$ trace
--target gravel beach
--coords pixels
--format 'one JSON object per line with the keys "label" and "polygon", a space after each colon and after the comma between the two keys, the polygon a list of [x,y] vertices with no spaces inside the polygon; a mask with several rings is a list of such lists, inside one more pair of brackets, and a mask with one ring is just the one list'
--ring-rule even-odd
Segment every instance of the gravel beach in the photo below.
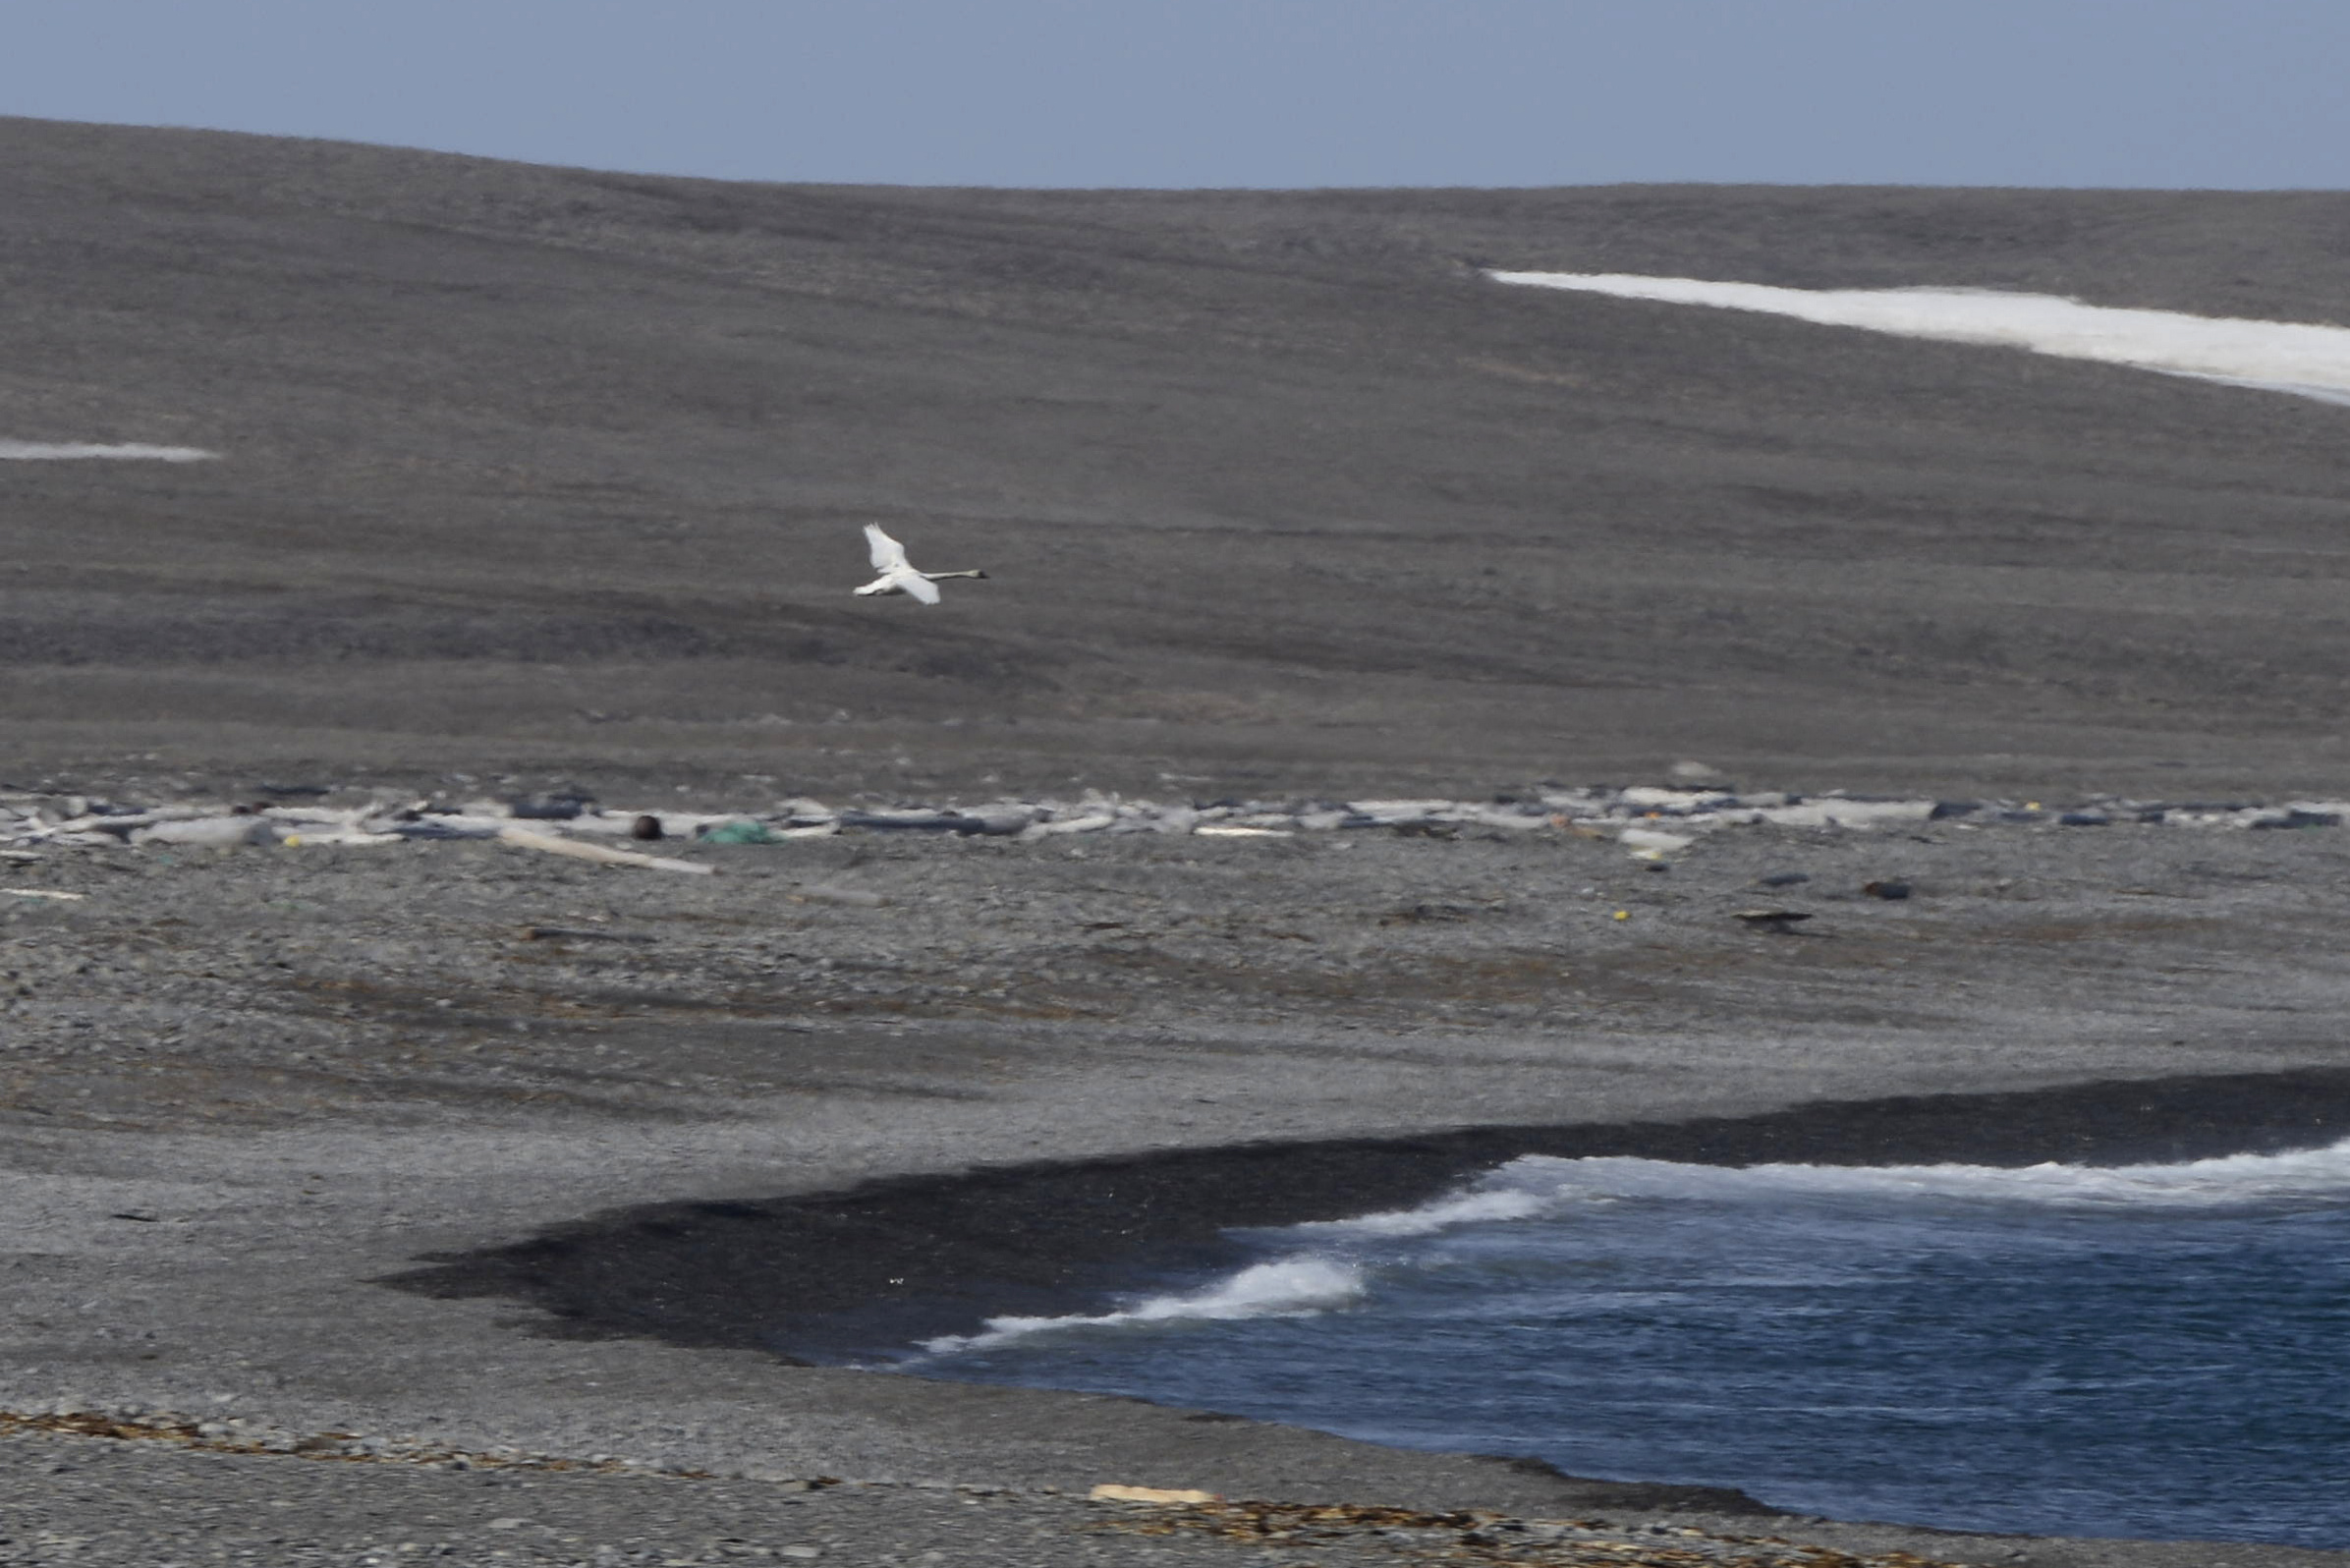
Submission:
{"label": "gravel beach", "polygon": [[[2328,932],[2350,869],[2341,832],[1933,824],[1906,832],[1738,827],[1656,864],[1572,831],[1232,839],[1142,834],[1036,841],[868,832],[771,845],[649,845],[719,868],[706,878],[573,863],[505,843],[48,850],[8,869],[4,907],[12,1318],[0,1404],[15,1412],[166,1413],[287,1445],[327,1432],[455,1454],[513,1453],[706,1473],[715,1510],[818,1506],[760,1492],[822,1478],[876,1484],[822,1503],[857,1551],[944,1549],[955,1484],[998,1489],[980,1517],[1083,1534],[1102,1507],[1070,1499],[1104,1482],[1259,1498],[1686,1526],[1952,1561],[2284,1563],[2310,1554],[2251,1547],[2057,1545],[1836,1527],[1753,1513],[1770,1499],[1570,1480],[1489,1459],[1416,1454],[1140,1403],[789,1364],[761,1345],[825,1359],[850,1321],[863,1336],[967,1329],[992,1312],[1094,1301],[1122,1263],[1211,1245],[1216,1224],[1338,1216],[1410,1202],[1526,1149],[1726,1160],[2143,1160],[2328,1143],[2350,1128],[2350,1082],[2330,1028],[2344,974]],[[339,1523],[282,1539],[332,1556],[366,1518],[528,1516],[582,1541],[679,1554],[717,1536],[787,1546],[798,1525],[626,1535],[603,1492],[689,1483],[529,1472],[532,1505],[482,1502],[461,1471],[252,1457],[27,1429],[9,1438],[10,1462],[86,1477],[170,1475],[172,1529],[229,1531],[289,1487]],[[1803,935],[1739,922],[1762,879],[1798,870]],[[152,1560],[164,1542],[118,1519],[76,1560]],[[1150,1550],[1223,1552],[1225,1537],[1179,1531]],[[1016,1539],[948,1560],[1024,1561]],[[853,903],[804,901],[811,884],[871,895]],[[1888,902],[1863,885],[1897,875],[1912,896]],[[1088,1535],[1104,1561],[1144,1544]]]}
{"label": "gravel beach", "polygon": [[[2344,320],[2350,297],[2340,194],[1639,188],[1490,192],[1019,192],[727,185],[256,137],[0,119],[0,262],[12,290],[0,394],[0,1563],[614,1562],[1944,1563],[2214,1568],[2345,1560],[2341,1551],[1959,1536],[1773,1514],[1769,1497],[1372,1445],[1207,1412],[848,1370],[847,1347],[1097,1297],[1138,1260],[1213,1255],[1218,1227],[1416,1202],[1519,1151],[1620,1151],[1701,1160],[2137,1160],[2328,1144],[2346,1128],[2344,701],[2342,408],[2109,365],[1492,283],[1493,268],[1696,275],[1809,288],[1989,288],[2273,320]],[[2000,803],[1970,816],[1765,821],[1697,835],[1538,804],[1595,781],[1676,789],[1696,777],[1764,793]],[[716,868],[711,875],[564,858],[526,836],[573,830],[544,812],[434,839],[264,828],[271,807],[458,813],[482,799],[680,817],[679,831],[599,844]],[[848,818],[1045,799],[1196,812],[1178,831],[917,831]],[[934,606],[854,597],[873,521],[931,566],[986,570]],[[247,811],[226,828],[66,829],[113,807]],[[724,845],[685,821],[748,812],[789,834],[811,799],[844,830]],[[1422,797],[1506,811],[1356,824],[1343,803]],[[1098,1484],[1214,1493],[1195,1504],[1093,1501]]]}

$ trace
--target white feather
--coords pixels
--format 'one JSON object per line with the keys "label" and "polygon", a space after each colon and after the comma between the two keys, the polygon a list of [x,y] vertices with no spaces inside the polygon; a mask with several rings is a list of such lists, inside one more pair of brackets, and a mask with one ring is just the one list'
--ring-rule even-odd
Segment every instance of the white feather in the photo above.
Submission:
{"label": "white feather", "polygon": [[876,525],[868,523],[863,529],[868,543],[870,563],[873,570],[886,576],[894,571],[907,569],[909,563],[903,546]]}

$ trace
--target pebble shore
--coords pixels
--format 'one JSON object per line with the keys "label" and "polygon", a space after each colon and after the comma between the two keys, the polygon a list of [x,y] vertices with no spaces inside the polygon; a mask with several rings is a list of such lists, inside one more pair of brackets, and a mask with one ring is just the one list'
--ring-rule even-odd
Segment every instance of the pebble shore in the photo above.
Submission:
{"label": "pebble shore", "polygon": [[[815,1561],[1032,1565],[1068,1562],[1226,1564],[1243,1547],[1257,1560],[1384,1568],[1479,1562],[1543,1568],[1963,1568],[1960,1559],[1803,1546],[1769,1534],[1732,1534],[1686,1525],[1522,1519],[1486,1512],[1192,1499],[1159,1503],[975,1485],[853,1483],[827,1477],[766,1482],[520,1453],[461,1454],[343,1433],[302,1434],[164,1415],[0,1415],[0,1473],[24,1488],[0,1532],[0,1564],[154,1564],[174,1557],[296,1563],[561,1564],[561,1568]],[[154,1513],[230,1476],[266,1495],[238,1510],[201,1505],[159,1529]],[[125,1520],[116,1489],[131,1484],[149,1499],[144,1518]],[[412,1539],[392,1539],[378,1523],[394,1507]]]}
{"label": "pebble shore", "polygon": [[[1183,812],[1106,797],[992,807],[731,801],[715,790],[670,810],[604,808],[546,779],[492,799],[328,784],[320,795],[17,792],[0,826],[0,1189],[15,1315],[0,1332],[0,1461],[27,1482],[0,1561],[691,1561],[812,1549],[840,1561],[1731,1562],[1759,1536],[1749,1560],[2181,1568],[2340,1561],[2283,1548],[2004,1540],[1718,1512],[1699,1489],[1588,1481],[1121,1401],[788,1365],[651,1316],[584,1333],[530,1298],[386,1288],[419,1270],[604,1217],[620,1234],[663,1204],[714,1214],[779,1212],[873,1182],[993,1183],[1081,1162],[1183,1158],[1245,1176],[1255,1148],[1445,1137],[1509,1126],[1616,1139],[1781,1115],[1825,1155],[1869,1159],[1895,1124],[1849,1108],[2000,1092],[1996,1115],[1951,1121],[1954,1157],[2150,1157],[2296,1135],[2294,1118],[2340,1097],[2338,914],[2350,868],[2326,802],[2176,804],[1762,798],[1696,788],[1519,791],[1513,801],[1184,803]],[[1206,1490],[1233,1503],[1157,1512],[1086,1500],[1097,1483]],[[2083,1085],[2178,1085],[2158,1133],[2118,1092],[2064,1098]],[[548,851],[539,840],[708,868],[688,876]],[[1165,1198],[1212,1230],[1221,1178]],[[162,1441],[87,1431],[90,1422],[159,1428]],[[1605,1540],[1532,1527],[1603,1519]]]}

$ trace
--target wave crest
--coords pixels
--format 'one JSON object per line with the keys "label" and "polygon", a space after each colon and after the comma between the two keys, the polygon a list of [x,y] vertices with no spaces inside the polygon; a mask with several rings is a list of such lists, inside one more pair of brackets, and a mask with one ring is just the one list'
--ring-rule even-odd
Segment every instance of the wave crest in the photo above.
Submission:
{"label": "wave crest", "polygon": [[1315,1257],[1297,1257],[1252,1266],[1197,1292],[1147,1299],[1126,1310],[1108,1314],[1042,1317],[1007,1316],[987,1319],[980,1334],[946,1336],[923,1342],[922,1349],[935,1356],[987,1347],[1042,1332],[1097,1327],[1120,1327],[1184,1320],[1223,1320],[1258,1317],[1309,1316],[1361,1299],[1367,1289],[1362,1269],[1350,1263]]}

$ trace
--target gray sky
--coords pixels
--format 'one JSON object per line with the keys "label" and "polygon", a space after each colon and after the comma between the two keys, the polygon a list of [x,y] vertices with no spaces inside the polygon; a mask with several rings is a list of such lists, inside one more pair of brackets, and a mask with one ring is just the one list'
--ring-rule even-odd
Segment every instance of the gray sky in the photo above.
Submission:
{"label": "gray sky", "polygon": [[2350,0],[0,0],[0,112],[65,119],[199,126],[407,144],[555,163],[750,179],[1022,186],[1552,185],[1643,181],[2350,188]]}

